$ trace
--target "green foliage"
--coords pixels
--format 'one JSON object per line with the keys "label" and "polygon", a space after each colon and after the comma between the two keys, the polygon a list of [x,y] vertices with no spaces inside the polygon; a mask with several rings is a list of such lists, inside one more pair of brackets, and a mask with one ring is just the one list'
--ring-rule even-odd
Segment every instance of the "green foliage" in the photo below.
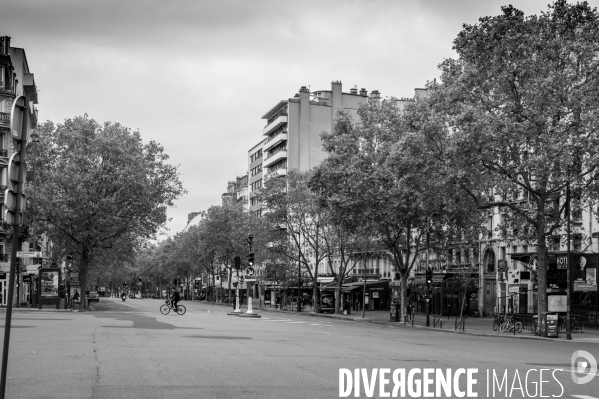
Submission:
{"label": "green foliage", "polygon": [[499,206],[506,210],[503,231],[536,244],[539,258],[539,311],[546,310],[545,277],[546,239],[564,227],[565,185],[569,180],[576,197],[589,204],[597,194],[599,158],[599,116],[597,109],[599,98],[599,14],[586,3],[569,4],[561,0],[550,5],[548,11],[536,16],[528,16],[511,6],[503,7],[501,16],[480,18],[478,25],[465,25],[453,44],[459,58],[446,60],[440,65],[442,84],[430,86],[432,108],[441,116],[449,131],[449,157],[455,183],[484,210]]}
{"label": "green foliage", "polygon": [[82,257],[79,266],[82,285],[85,285],[88,265],[100,251],[112,248],[120,241],[153,238],[167,221],[166,209],[185,191],[179,179],[177,168],[167,163],[168,157],[161,146],[154,141],[144,144],[138,132],[133,132],[117,123],[107,123],[101,125],[86,116],[67,120],[63,124],[55,125],[48,121],[37,129],[41,141],[38,145],[37,164],[41,166],[36,172],[37,213],[53,240],[69,242],[73,250]]}

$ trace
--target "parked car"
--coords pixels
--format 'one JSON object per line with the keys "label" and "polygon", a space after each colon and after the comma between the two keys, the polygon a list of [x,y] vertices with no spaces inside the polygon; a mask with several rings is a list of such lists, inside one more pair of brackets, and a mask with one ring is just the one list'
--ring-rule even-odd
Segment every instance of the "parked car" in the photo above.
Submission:
{"label": "parked car", "polygon": [[88,300],[89,302],[94,301],[99,302],[99,296],[98,292],[97,292],[93,291],[95,292],[90,292],[88,295]]}

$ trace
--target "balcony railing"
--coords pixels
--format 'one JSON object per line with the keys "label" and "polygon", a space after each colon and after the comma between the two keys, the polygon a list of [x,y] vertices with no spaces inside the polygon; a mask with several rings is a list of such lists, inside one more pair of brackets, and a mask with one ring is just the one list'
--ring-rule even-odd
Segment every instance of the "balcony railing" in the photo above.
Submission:
{"label": "balcony railing", "polygon": [[287,109],[288,108],[284,107],[272,116],[267,120],[267,125],[271,123],[277,118],[280,116],[287,116]]}
{"label": "balcony railing", "polygon": [[279,147],[274,151],[273,152],[269,152],[267,156],[266,155],[265,160],[267,160],[280,152],[285,151],[287,150],[286,146],[283,145]]}
{"label": "balcony railing", "polygon": [[10,123],[10,113],[0,112],[0,123]]}

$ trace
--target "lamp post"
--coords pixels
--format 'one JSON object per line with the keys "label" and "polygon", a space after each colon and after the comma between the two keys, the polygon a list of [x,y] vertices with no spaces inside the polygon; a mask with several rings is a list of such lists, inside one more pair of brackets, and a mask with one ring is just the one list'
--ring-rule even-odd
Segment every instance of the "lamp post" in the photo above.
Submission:
{"label": "lamp post", "polygon": [[567,184],[566,196],[567,228],[567,293],[567,305],[566,328],[566,340],[572,340],[571,331],[571,293],[573,286],[571,286],[572,282],[571,277],[572,270],[570,262],[571,264],[570,227],[570,211],[571,213],[570,204],[570,183],[568,179]]}

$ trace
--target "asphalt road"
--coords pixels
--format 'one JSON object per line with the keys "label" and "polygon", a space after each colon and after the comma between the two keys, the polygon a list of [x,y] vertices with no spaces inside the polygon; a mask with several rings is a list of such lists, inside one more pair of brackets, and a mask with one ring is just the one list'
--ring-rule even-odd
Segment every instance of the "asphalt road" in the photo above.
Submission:
{"label": "asphalt road", "polygon": [[[158,310],[163,301],[147,299],[122,301],[118,298],[101,298],[94,312],[19,311],[14,313],[9,355],[7,398],[337,398],[340,394],[340,369],[362,369],[371,378],[374,369],[406,370],[406,376],[412,369],[451,369],[452,376],[461,368],[476,368],[474,391],[480,397],[540,397],[539,387],[543,388],[542,396],[566,397],[599,397],[599,374],[588,384],[578,385],[572,381],[571,357],[575,350],[585,350],[599,359],[599,344],[562,342],[504,337],[484,337],[420,330],[402,326],[392,326],[276,312],[261,312],[262,318],[254,319],[229,316],[230,307],[181,301],[188,308],[185,315],[162,315]],[[467,386],[463,375],[451,392],[456,397]],[[501,380],[506,372],[506,382],[500,390],[492,380],[493,372]],[[371,397],[382,397],[379,378]],[[391,381],[385,390],[391,393],[395,386],[389,373]],[[362,383],[359,397],[368,397]],[[413,392],[405,391],[405,397],[418,396]],[[5,314],[3,310],[0,314],[3,329]],[[492,382],[487,384],[487,371]],[[353,388],[349,397],[355,397]]]}

